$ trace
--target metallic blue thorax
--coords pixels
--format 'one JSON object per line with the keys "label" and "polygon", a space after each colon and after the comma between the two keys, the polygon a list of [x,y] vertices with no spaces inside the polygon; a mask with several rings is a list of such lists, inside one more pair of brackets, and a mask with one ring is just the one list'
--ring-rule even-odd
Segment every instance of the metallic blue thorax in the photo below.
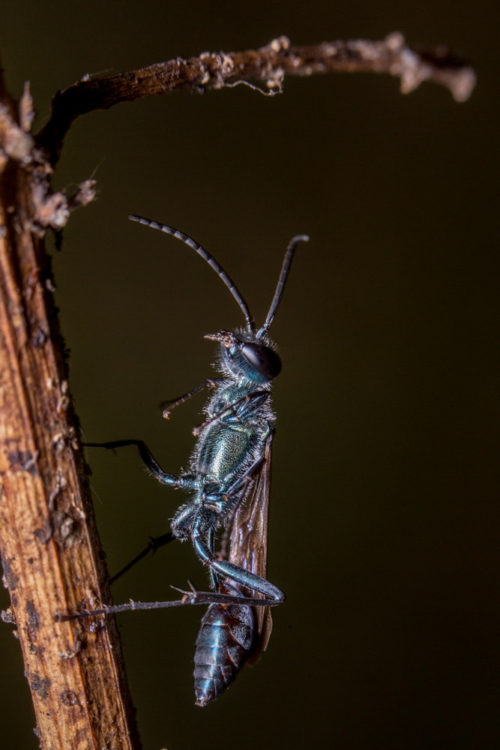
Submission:
{"label": "metallic blue thorax", "polygon": [[199,476],[203,476],[212,481],[220,483],[220,492],[226,491],[237,476],[243,473],[257,456],[257,452],[269,433],[269,421],[272,417],[269,402],[269,395],[266,396],[266,403],[246,403],[243,399],[258,390],[247,385],[234,385],[230,383],[218,391],[208,404],[207,415],[210,420],[233,403],[241,402],[234,412],[214,421],[205,428],[200,436],[199,443],[192,457],[192,470]]}
{"label": "metallic blue thorax", "polygon": [[172,522],[173,533],[180,538],[192,537],[195,518],[199,529],[203,533],[203,528],[220,524],[240,500],[252,479],[252,469],[262,456],[263,446],[274,425],[275,416],[270,403],[271,385],[262,378],[249,377],[254,373],[250,363],[241,362],[241,353],[236,351],[234,359],[238,359],[237,366],[231,359],[231,347],[227,355],[223,345],[220,368],[226,377],[218,381],[215,392],[205,408],[206,419],[191,457],[190,464],[191,474],[185,477],[193,479],[192,487],[195,491],[193,499],[179,509]]}

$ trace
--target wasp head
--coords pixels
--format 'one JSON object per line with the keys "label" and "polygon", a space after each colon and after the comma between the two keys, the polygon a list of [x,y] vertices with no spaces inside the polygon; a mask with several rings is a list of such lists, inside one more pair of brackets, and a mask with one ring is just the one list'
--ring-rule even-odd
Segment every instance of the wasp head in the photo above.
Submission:
{"label": "wasp head", "polygon": [[221,365],[223,370],[233,378],[244,379],[253,383],[262,384],[270,383],[281,371],[281,361],[275,350],[258,339],[256,335],[247,331],[243,333],[236,333],[223,330],[215,334],[207,334],[205,338],[219,342],[221,346]]}

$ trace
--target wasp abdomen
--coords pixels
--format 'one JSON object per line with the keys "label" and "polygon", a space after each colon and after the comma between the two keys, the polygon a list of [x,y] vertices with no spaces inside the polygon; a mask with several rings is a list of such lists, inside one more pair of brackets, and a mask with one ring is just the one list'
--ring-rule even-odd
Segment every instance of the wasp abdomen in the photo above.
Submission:
{"label": "wasp abdomen", "polygon": [[255,637],[255,620],[252,608],[247,605],[229,605],[211,604],[202,620],[196,643],[194,677],[196,702],[197,706],[204,706],[217,697],[231,684],[252,651]]}

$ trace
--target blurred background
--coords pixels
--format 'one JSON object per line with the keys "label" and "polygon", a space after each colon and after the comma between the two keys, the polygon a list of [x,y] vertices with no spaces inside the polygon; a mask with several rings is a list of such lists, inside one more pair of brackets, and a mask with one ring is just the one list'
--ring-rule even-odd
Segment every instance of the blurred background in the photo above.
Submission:
{"label": "blurred background", "polygon": [[[71,355],[71,385],[85,438],[91,442],[141,436],[169,472],[187,466],[203,397],[183,406],[165,423],[157,404],[186,391],[213,373],[214,346],[203,334],[242,324],[239,309],[208,266],[178,242],[126,220],[131,211],[177,226],[203,243],[235,279],[258,322],[266,315],[287,241],[296,233],[309,233],[312,242],[300,248],[272,334],[279,346],[284,368],[274,388],[278,423],[274,448],[269,577],[287,593],[287,602],[275,612],[273,637],[259,665],[246,668],[229,691],[205,710],[193,706],[192,660],[202,609],[124,614],[119,619],[129,679],[145,750],[325,746],[340,748],[497,748],[495,683],[497,636],[494,577],[497,509],[497,293],[498,75],[496,3],[440,0],[394,3],[346,2],[176,3],[157,0],[73,3],[2,0],[0,47],[7,81],[14,95],[30,80],[40,126],[47,118],[52,94],[88,73],[110,73],[208,50],[255,48],[284,33],[296,44],[355,37],[380,38],[397,29],[412,43],[430,46],[445,43],[475,63],[479,83],[469,103],[455,104],[447,90],[428,84],[403,97],[394,78],[369,75],[346,75],[286,80],[283,96],[265,97],[242,87],[201,96],[183,93],[136,102],[82,117],[72,127],[54,180],[56,189],[69,189],[92,175],[98,180],[98,201],[73,215],[54,263],[62,327]],[[182,497],[148,478],[134,450],[114,454],[88,450],[97,518],[111,573],[141,549],[150,535],[162,534]],[[170,584],[206,586],[206,578],[189,545],[174,544],[142,563],[113,586],[115,600],[171,598]],[[3,748],[35,748],[34,719],[18,646],[8,626],[1,625],[0,704]]]}

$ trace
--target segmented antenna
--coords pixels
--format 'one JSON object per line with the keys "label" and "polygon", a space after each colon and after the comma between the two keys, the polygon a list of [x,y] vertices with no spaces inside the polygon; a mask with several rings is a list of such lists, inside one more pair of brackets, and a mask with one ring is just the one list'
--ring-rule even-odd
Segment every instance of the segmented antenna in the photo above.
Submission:
{"label": "segmented antenna", "polygon": [[279,277],[271,304],[264,323],[257,333],[257,338],[262,338],[267,332],[273,321],[282,296],[283,291],[289,272],[296,248],[299,242],[306,242],[310,239],[308,235],[298,235],[293,237],[288,246],[284,257]]}
{"label": "segmented antenna", "polygon": [[248,307],[243,297],[234,283],[223,268],[209,252],[192,238],[179,230],[146,218],[133,215],[128,215],[130,220],[172,236],[180,240],[185,244],[192,249],[208,263],[227,287],[243,313],[246,320],[247,327],[251,333],[256,329]]}

